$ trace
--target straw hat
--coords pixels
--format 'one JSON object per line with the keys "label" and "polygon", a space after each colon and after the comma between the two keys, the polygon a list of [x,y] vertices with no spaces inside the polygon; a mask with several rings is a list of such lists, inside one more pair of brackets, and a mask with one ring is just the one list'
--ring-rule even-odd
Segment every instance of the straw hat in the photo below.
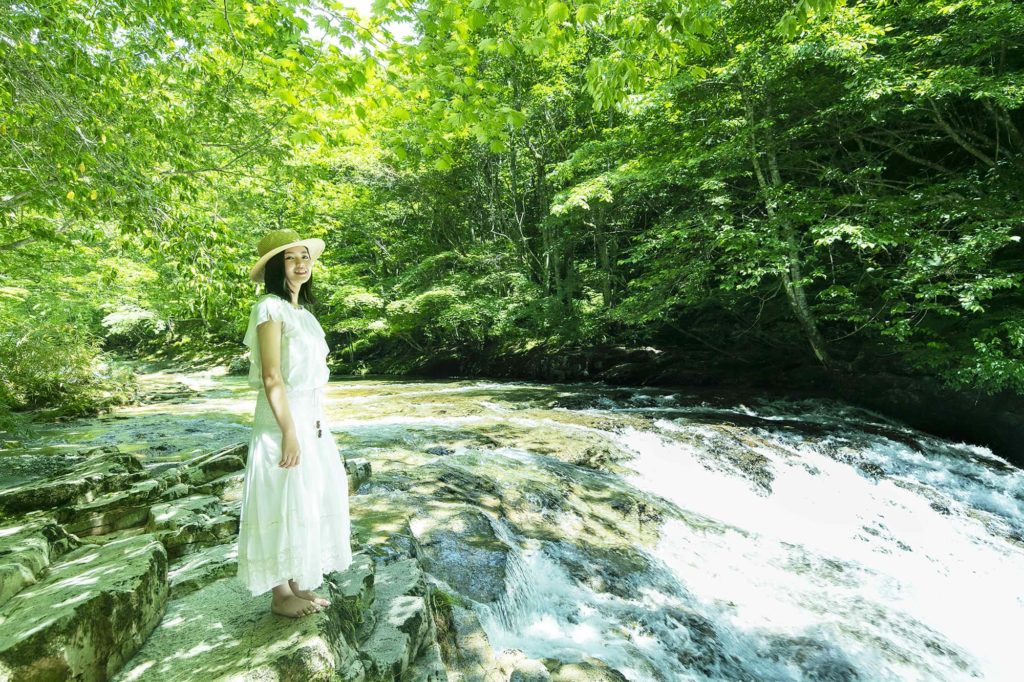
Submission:
{"label": "straw hat", "polygon": [[274,255],[294,246],[306,246],[311,258],[311,262],[315,262],[322,253],[325,247],[325,242],[320,238],[301,239],[296,231],[288,229],[270,231],[262,238],[257,247],[260,258],[252,268],[250,274],[251,279],[256,282],[262,282],[265,265]]}

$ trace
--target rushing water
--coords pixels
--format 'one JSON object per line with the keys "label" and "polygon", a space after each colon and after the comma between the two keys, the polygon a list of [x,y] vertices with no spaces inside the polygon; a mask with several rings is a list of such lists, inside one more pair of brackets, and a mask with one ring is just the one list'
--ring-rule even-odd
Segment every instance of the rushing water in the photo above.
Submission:
{"label": "rushing water", "polygon": [[[473,605],[493,647],[569,661],[597,657],[632,680],[1020,680],[1017,646],[1024,629],[1024,473],[982,448],[935,439],[868,412],[833,403],[785,401],[574,385],[481,382],[351,381],[331,384],[327,405],[334,433],[346,455],[372,460],[375,477],[358,492],[403,504],[417,496],[457,496],[485,513],[497,542],[508,547],[502,596]],[[118,442],[156,462],[243,439],[253,399],[240,378],[207,375],[178,378],[197,392],[189,403],[131,408],[105,418],[52,427],[24,447],[64,441],[80,444]],[[427,481],[477,481],[498,504],[484,503],[484,492],[423,487]]]}

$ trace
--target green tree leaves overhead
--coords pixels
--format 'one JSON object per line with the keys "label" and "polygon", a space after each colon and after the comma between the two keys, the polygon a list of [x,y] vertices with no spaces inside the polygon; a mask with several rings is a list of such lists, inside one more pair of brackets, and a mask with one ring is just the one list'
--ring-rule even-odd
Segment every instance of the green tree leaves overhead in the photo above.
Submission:
{"label": "green tree leaves overhead", "polygon": [[409,369],[439,360],[608,343],[676,344],[749,365],[819,363],[840,370],[923,371],[964,387],[1024,391],[1021,332],[1021,168],[1024,163],[1024,11],[1011,0],[943,2],[795,0],[598,0],[591,2],[536,0],[380,1],[366,17],[334,0],[124,3],[29,0],[0,15],[0,290],[30,292],[0,299],[6,319],[25,317],[79,275],[53,267],[54,284],[34,290],[21,253],[68,254],[78,270],[97,273],[95,292],[71,285],[82,322],[100,334],[98,306],[115,298],[234,339],[255,288],[246,278],[254,242],[266,227],[291,226],[329,242],[317,278],[325,308],[320,316],[352,366]]}

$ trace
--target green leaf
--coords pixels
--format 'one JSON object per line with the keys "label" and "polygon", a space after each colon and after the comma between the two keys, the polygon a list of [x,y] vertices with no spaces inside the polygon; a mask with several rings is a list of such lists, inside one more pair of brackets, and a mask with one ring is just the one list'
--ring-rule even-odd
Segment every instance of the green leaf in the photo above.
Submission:
{"label": "green leaf", "polygon": [[279,99],[293,106],[299,106],[299,100],[292,90],[284,88],[279,88],[281,89],[274,90],[272,94]]}
{"label": "green leaf", "polygon": [[594,21],[598,16],[598,9],[596,5],[588,3],[581,5],[577,8],[575,16],[578,23],[585,24]]}
{"label": "green leaf", "polygon": [[564,2],[553,2],[547,6],[546,13],[545,13],[548,20],[553,23],[560,23],[566,20],[569,16],[569,8]]}
{"label": "green leaf", "polygon": [[473,9],[469,14],[468,19],[468,24],[471,29],[478,30],[487,25],[487,16],[482,12]]}
{"label": "green leaf", "polygon": [[523,113],[509,108],[505,115],[506,122],[514,128],[521,127],[526,121],[526,117]]}

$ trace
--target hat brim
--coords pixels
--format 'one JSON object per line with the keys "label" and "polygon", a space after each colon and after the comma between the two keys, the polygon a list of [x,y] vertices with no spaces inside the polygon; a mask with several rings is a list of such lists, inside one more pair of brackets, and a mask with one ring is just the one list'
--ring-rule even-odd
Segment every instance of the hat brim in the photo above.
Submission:
{"label": "hat brim", "polygon": [[322,239],[316,238],[311,238],[288,243],[271,250],[262,256],[252,268],[250,272],[250,276],[251,280],[258,283],[262,283],[264,279],[263,275],[265,266],[270,259],[277,254],[283,251],[296,246],[305,246],[308,250],[312,261],[316,261],[325,249],[325,243]]}

